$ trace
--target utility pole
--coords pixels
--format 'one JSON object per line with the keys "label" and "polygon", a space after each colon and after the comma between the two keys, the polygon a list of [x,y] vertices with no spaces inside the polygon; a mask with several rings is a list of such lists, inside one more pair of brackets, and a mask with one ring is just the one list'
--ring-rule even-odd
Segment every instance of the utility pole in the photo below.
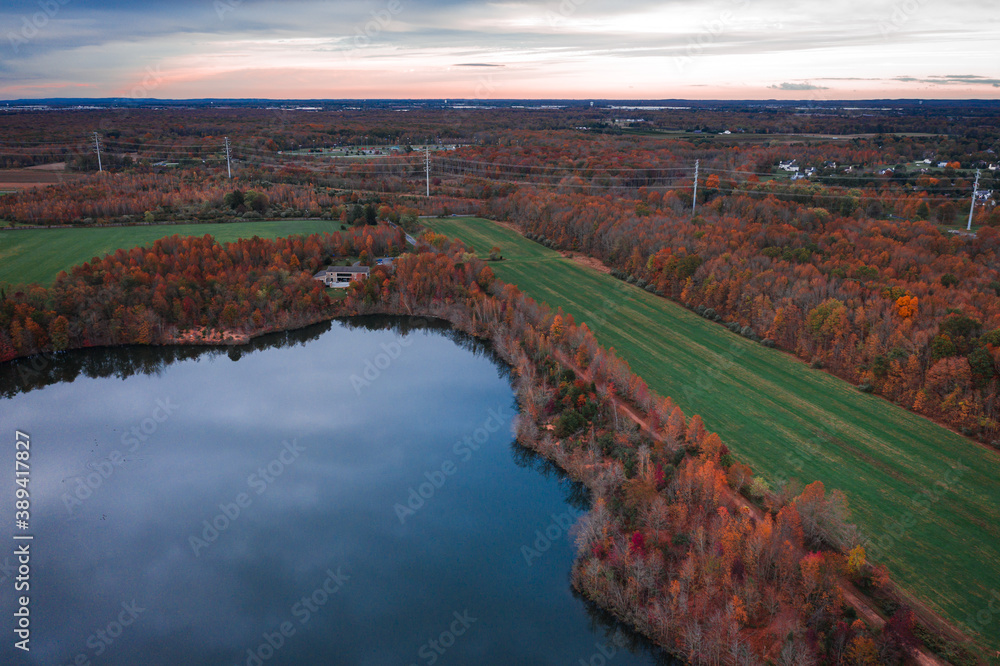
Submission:
{"label": "utility pole", "polygon": [[232,178],[231,167],[231,153],[229,140],[227,135],[225,138],[225,148],[227,159],[227,164],[228,176],[230,180]]}
{"label": "utility pole", "polygon": [[429,199],[430,193],[430,180],[429,176],[430,172],[430,168],[429,147],[425,146],[425,166],[426,188],[426,195]]}
{"label": "utility pole", "polygon": [[692,212],[692,219],[695,215],[695,213],[697,202],[697,196],[698,186],[699,170],[700,160],[696,160],[694,179],[693,191]]}
{"label": "utility pole", "polygon": [[101,149],[98,132],[94,131],[93,134],[95,145],[95,152],[97,155],[99,166],[99,172],[103,172],[101,157]]}
{"label": "utility pole", "polygon": [[970,210],[967,227],[967,231],[971,231],[974,210],[976,198],[978,191],[978,184],[980,176],[980,171],[981,170],[977,169],[973,192],[972,196],[972,200],[970,206]]}

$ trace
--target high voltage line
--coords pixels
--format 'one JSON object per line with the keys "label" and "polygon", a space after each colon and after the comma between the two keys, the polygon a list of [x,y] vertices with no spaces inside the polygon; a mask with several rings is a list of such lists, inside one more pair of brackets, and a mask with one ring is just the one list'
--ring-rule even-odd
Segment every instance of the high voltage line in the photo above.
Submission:
{"label": "high voltage line", "polygon": [[[694,180],[691,167],[671,164],[625,167],[522,164],[469,159],[452,155],[414,153],[352,156],[320,153],[275,151],[247,145],[229,144],[233,157],[241,160],[244,166],[280,169],[290,167],[306,169],[316,174],[338,179],[385,177],[415,177],[423,173],[429,179],[433,164],[438,175],[522,186],[584,188],[589,190],[654,189],[678,189],[707,184],[702,179]],[[864,188],[868,183],[894,185],[894,181],[879,183],[879,174],[813,176],[804,178],[800,189],[771,190],[767,189],[745,189],[747,175],[768,177],[761,184],[774,183],[778,174],[708,166],[700,168],[702,172],[738,180],[743,187],[721,184],[713,189],[719,193],[849,200],[882,200],[893,197],[916,196],[924,202],[950,201],[946,196],[919,196],[937,192],[961,193],[959,188],[941,187],[908,191],[892,190],[879,195],[864,194],[852,195],[843,190]],[[100,143],[102,150],[137,152],[152,148],[156,149],[149,159],[203,158],[204,163],[221,161],[227,150],[225,143],[179,144],[157,144],[120,141]],[[61,142],[0,142],[0,157],[58,157],[73,152],[84,153],[86,141],[71,147]],[[841,189],[830,192],[815,191],[806,187],[821,187],[829,180],[853,181],[855,186],[830,184]],[[7,152],[23,145],[26,152]],[[51,147],[58,145],[66,146],[62,151]],[[596,178],[613,182],[593,182]]]}

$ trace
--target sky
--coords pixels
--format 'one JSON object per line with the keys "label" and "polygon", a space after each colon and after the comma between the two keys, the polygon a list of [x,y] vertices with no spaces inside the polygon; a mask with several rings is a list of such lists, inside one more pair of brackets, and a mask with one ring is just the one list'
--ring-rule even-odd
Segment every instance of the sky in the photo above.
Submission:
{"label": "sky", "polygon": [[293,0],[282,2],[247,0],[1,0],[0,5],[0,99],[59,97],[334,99],[338,98],[571,99],[741,99],[1000,98],[1000,2],[993,0],[568,0],[473,2],[462,0]]}

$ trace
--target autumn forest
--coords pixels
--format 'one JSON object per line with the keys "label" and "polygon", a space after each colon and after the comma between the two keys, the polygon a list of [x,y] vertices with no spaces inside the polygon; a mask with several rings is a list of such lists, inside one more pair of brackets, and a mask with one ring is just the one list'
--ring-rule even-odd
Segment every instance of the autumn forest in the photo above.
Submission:
{"label": "autumn forest", "polygon": [[[851,517],[849,493],[810,478],[782,488],[770,488],[699,415],[683,412],[670,396],[660,395],[584,322],[534,299],[495,275],[505,258],[424,228],[426,219],[468,214],[499,222],[534,243],[586,261],[626,284],[682,306],[729,334],[793,356],[805,370],[819,370],[967,437],[970,446],[1000,449],[1000,179],[1000,106],[968,104],[849,109],[830,103],[807,106],[703,105],[698,108],[622,110],[577,105],[532,110],[503,105],[487,108],[256,109],[160,108],[9,110],[0,112],[0,259],[15,259],[19,233],[58,234],[69,228],[163,226],[160,240],[99,255],[37,284],[0,284],[0,364],[34,386],[38,364],[67,350],[127,345],[236,345],[257,336],[336,318],[370,314],[431,316],[488,342],[509,367],[518,402],[517,439],[587,487],[592,506],[574,532],[578,555],[571,574],[574,588],[664,649],[692,663],[865,664],[986,663],[998,640],[995,626],[972,627],[934,612],[894,581],[893,572],[867,554]],[[228,228],[263,220],[325,222],[330,232],[219,242],[211,236],[177,236],[170,225],[202,222]],[[367,267],[368,273],[345,289],[329,289],[312,275],[337,263]],[[31,183],[42,166],[57,177]]]}

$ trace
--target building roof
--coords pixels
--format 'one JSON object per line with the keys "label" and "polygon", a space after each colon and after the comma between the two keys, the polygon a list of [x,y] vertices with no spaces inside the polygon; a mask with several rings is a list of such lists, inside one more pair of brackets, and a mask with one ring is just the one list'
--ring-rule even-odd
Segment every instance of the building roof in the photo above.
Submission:
{"label": "building roof", "polygon": [[329,266],[326,272],[337,273],[367,273],[371,270],[366,266]]}

